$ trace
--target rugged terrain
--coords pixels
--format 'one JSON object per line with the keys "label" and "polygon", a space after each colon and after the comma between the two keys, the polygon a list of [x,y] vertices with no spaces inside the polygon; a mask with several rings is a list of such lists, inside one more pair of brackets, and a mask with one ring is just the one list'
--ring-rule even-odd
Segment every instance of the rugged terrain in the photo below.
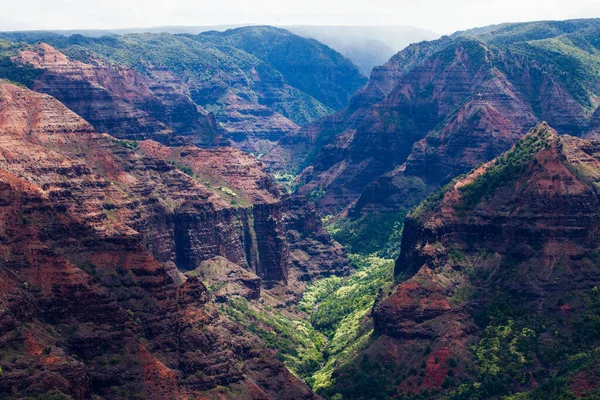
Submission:
{"label": "rugged terrain", "polygon": [[356,64],[366,76],[369,76],[374,68],[385,63],[398,52],[410,44],[439,37],[435,32],[425,29],[409,26],[329,26],[323,25],[317,26],[302,25],[285,27],[291,32],[304,37],[313,38],[329,46],[348,58]]}
{"label": "rugged terrain", "polygon": [[[296,179],[302,186],[300,192],[312,195],[326,212],[336,214],[349,205],[351,214],[360,215],[379,209],[388,212],[409,208],[457,175],[463,173],[505,151],[536,123],[545,120],[561,131],[577,135],[593,134],[597,120],[595,114],[599,92],[597,35],[599,27],[597,19],[575,21],[514,24],[493,27],[488,30],[460,32],[452,36],[412,45],[394,56],[386,65],[374,69],[369,83],[355,94],[346,109],[286,136],[265,159],[274,168],[302,174]],[[396,194],[416,190],[422,194],[403,198]]]}
{"label": "rugged terrain", "polygon": [[[598,19],[507,24],[475,29],[411,45],[374,70],[366,86],[349,61],[325,46],[272,27],[252,27],[193,35],[139,34],[95,38],[36,32],[4,34],[0,47],[0,76],[14,82],[0,81],[0,187],[5,193],[0,210],[0,397],[105,398],[323,398],[565,399],[598,397],[600,312],[599,273],[600,97]],[[264,167],[272,168],[284,189]]]}
{"label": "rugged terrain", "polygon": [[137,142],[117,139],[96,133],[91,125],[53,98],[7,83],[0,83],[1,174],[5,193],[3,206],[2,317],[2,373],[0,391],[6,396],[34,396],[45,391],[84,399],[96,395],[106,398],[142,397],[146,398],[187,397],[311,398],[315,396],[261,345],[261,341],[220,315],[211,300],[212,295],[195,275],[183,275],[186,271],[210,269],[209,261],[228,260],[219,270],[227,276],[226,267],[240,274],[247,298],[256,299],[262,291],[293,298],[312,277],[347,271],[344,252],[323,230],[318,219],[310,217],[311,208],[300,199],[286,196],[252,157],[232,148],[204,150],[193,147],[170,148],[153,141]]}
{"label": "rugged terrain", "polygon": [[15,42],[45,43],[22,54],[11,58],[13,62],[24,63],[43,71],[32,84],[35,89],[52,95],[89,121],[99,131],[124,139],[152,138],[168,144],[185,142],[206,145],[214,144],[220,137],[249,152],[264,153],[272,147],[280,137],[347,104],[349,96],[364,83],[365,79],[350,61],[321,43],[294,35],[285,30],[269,27],[247,27],[222,32],[208,32],[198,35],[136,34],[113,37],[90,38],[79,35],[65,36],[42,32],[26,34],[6,33],[1,36]]}
{"label": "rugged terrain", "polygon": [[596,349],[600,340],[597,322],[600,310],[598,257],[600,220],[597,186],[600,175],[600,147],[597,143],[569,136],[560,136],[545,123],[536,127],[504,155],[455,180],[410,213],[404,226],[401,253],[396,262],[395,273],[398,286],[375,305],[373,312],[375,331],[371,344],[352,362],[334,372],[335,392],[353,398],[378,393],[382,396],[418,394],[435,398],[446,395],[452,398],[489,398],[530,391],[519,398],[548,398],[550,393],[559,398],[597,394],[596,372],[600,361]]}

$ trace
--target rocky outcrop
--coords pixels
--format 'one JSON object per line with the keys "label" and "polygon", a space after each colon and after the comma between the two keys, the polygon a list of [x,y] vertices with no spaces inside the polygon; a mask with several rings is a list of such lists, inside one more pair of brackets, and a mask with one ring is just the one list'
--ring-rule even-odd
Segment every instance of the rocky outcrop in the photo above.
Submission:
{"label": "rocky outcrop", "polygon": [[190,271],[185,275],[198,277],[204,284],[208,285],[216,302],[225,302],[235,296],[241,296],[250,300],[256,300],[260,298],[261,290],[261,279],[254,274],[222,257],[216,257],[210,260],[203,261],[198,268],[193,271]]}
{"label": "rocky outcrop", "polygon": [[332,274],[345,275],[350,272],[346,259],[346,254],[344,248],[332,238],[324,228],[318,212],[313,202],[307,202],[303,196],[293,195],[284,199],[284,208],[283,223],[285,227],[286,239],[289,244],[290,258],[291,262],[289,270],[291,275],[297,280],[307,282],[317,278],[326,277]]}
{"label": "rocky outcrop", "polygon": [[[80,399],[96,395],[116,399],[127,393],[140,393],[149,398],[177,397],[313,398],[311,392],[263,349],[257,338],[243,334],[238,326],[219,316],[210,302],[208,292],[197,276],[184,277],[180,271],[194,270],[219,256],[239,277],[232,285],[244,284],[248,289],[247,297],[255,298],[262,288],[286,287],[298,274],[289,254],[290,246],[321,256],[326,242],[336,250],[327,262],[319,265],[318,257],[306,259],[324,273],[341,273],[348,267],[338,245],[325,235],[320,225],[306,227],[305,235],[322,240],[315,245],[309,241],[290,245],[286,198],[253,157],[231,148],[211,150],[192,147],[166,147],[152,141],[141,142],[125,141],[96,133],[91,125],[50,96],[0,82],[0,169],[6,193],[2,221],[5,252],[0,268],[2,286],[0,296],[5,305],[2,320],[2,339],[17,359],[2,365],[4,374],[0,379],[0,391],[20,396],[56,390]],[[220,391],[222,386],[232,389],[227,395]]]}
{"label": "rocky outcrop", "polygon": [[[169,144],[194,143],[204,145],[223,144],[222,139],[249,152],[265,154],[282,136],[296,131],[302,126],[346,105],[350,95],[363,84],[365,79],[351,62],[333,50],[313,40],[302,38],[282,29],[267,27],[250,27],[223,32],[209,32],[198,35],[134,34],[115,37],[90,38],[79,35],[68,37],[41,32],[29,35],[9,34],[4,36],[19,41],[48,43],[63,53],[58,55],[45,44],[33,50],[28,46],[23,46],[24,54],[12,59],[41,68],[44,72],[32,86],[56,97],[92,123],[96,129],[122,138],[135,139],[149,138]],[[51,53],[46,58],[43,51]]]}
{"label": "rocky outcrop", "polygon": [[2,213],[5,231],[1,244],[5,252],[0,270],[3,308],[0,339],[3,343],[3,375],[0,379],[0,391],[6,395],[64,394],[79,399],[94,397],[123,398],[134,392],[146,398],[185,398],[192,397],[223,398],[218,386],[231,386],[241,393],[254,393],[254,398],[313,398],[309,389],[291,376],[284,367],[256,344],[256,339],[243,335],[239,328],[220,316],[209,303],[206,288],[193,276],[179,286],[172,281],[163,267],[130,236],[102,236],[83,225],[59,204],[55,204],[37,187],[8,173],[1,172],[3,198]]}
{"label": "rocky outcrop", "polygon": [[[558,134],[546,124],[541,124],[524,137],[508,153],[456,180],[410,213],[405,224],[401,250],[395,269],[396,279],[400,282],[394,292],[376,303],[373,314],[377,337],[365,354],[380,361],[405,368],[426,366],[419,379],[404,375],[398,387],[401,392],[413,393],[432,388],[451,390],[462,381],[476,393],[492,396],[499,387],[506,393],[529,390],[540,384],[519,377],[536,376],[543,381],[566,365],[570,354],[587,351],[597,345],[597,336],[586,336],[581,324],[597,312],[593,293],[600,280],[600,271],[595,254],[600,245],[598,233],[600,229],[599,198],[595,188],[600,176],[600,148],[598,143]],[[440,367],[452,368],[452,374],[433,379],[429,357],[444,351],[456,361]],[[554,357],[552,365],[545,364],[550,357]],[[509,359],[517,353],[520,361]],[[559,347],[562,355],[553,353]]]}
{"label": "rocky outcrop", "polygon": [[167,70],[151,78],[123,65],[110,64],[97,58],[91,58],[86,63],[70,59],[50,45],[42,43],[32,50],[24,50],[15,60],[44,72],[34,81],[32,89],[51,95],[91,123],[97,131],[109,133],[117,138],[139,140],[150,138],[168,144],[174,144],[187,142],[202,145],[213,145],[218,143],[219,130],[212,116],[207,114],[191,101],[188,88]]}
{"label": "rocky outcrop", "polygon": [[[197,180],[207,185],[224,198],[231,202],[233,209],[228,211],[239,222],[230,224],[232,231],[227,237],[238,237],[228,259],[255,272],[268,288],[277,282],[300,281],[305,282],[317,277],[349,272],[344,249],[330,237],[323,227],[317,209],[302,196],[287,195],[262,168],[262,164],[253,157],[233,148],[201,149],[190,146],[182,148],[166,147],[150,140],[139,144],[139,150],[145,154],[160,158],[182,169],[189,168],[188,172]],[[196,246],[182,246],[189,249],[207,247],[207,243],[215,243],[217,248],[229,248],[217,240],[202,237],[203,232],[214,233],[220,230],[219,224],[215,227],[205,228],[186,226],[181,228],[187,238],[193,235]],[[191,252],[197,258],[183,264],[189,266],[198,265],[199,261],[208,259],[219,252]]]}
{"label": "rocky outcrop", "polygon": [[[600,82],[593,66],[596,57],[593,48],[586,45],[600,28],[595,20],[582,20],[555,27],[550,23],[534,23],[518,28],[491,27],[482,31],[462,32],[435,41],[416,44],[400,52],[385,65],[374,70],[369,83],[355,94],[346,109],[280,140],[278,147],[265,157],[271,168],[303,171],[297,179],[303,194],[323,194],[316,203],[328,213],[337,213],[349,206],[351,216],[374,211],[395,212],[413,207],[424,196],[398,201],[398,193],[412,192],[414,187],[425,187],[423,194],[432,193],[456,176],[467,172],[510,148],[527,130],[544,119],[561,131],[575,135],[593,134]],[[552,46],[553,39],[565,44],[561,51]],[[372,191],[378,187],[385,191],[375,197]],[[543,41],[529,41],[541,36]]]}

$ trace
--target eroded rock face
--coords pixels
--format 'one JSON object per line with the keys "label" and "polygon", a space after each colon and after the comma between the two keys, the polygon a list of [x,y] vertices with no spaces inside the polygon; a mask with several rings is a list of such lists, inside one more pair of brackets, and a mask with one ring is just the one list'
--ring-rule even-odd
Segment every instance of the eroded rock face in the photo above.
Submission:
{"label": "eroded rock face", "polygon": [[151,78],[123,65],[110,64],[93,57],[86,63],[72,60],[48,44],[40,43],[35,50],[24,50],[15,60],[43,71],[33,84],[33,89],[53,96],[92,124],[97,131],[109,133],[117,138],[139,140],[150,138],[167,144],[192,143],[203,145],[213,145],[223,141],[213,117],[202,111],[190,98],[189,89],[173,75],[167,71],[158,72]]}
{"label": "eroded rock face", "polygon": [[[595,186],[600,178],[600,145],[596,143],[569,136],[560,136],[546,124],[541,124],[522,139],[508,153],[460,178],[438,194],[430,198],[409,214],[405,224],[400,257],[396,261],[395,275],[400,285],[386,298],[378,301],[373,311],[377,339],[365,353],[379,361],[406,368],[428,365],[419,379],[408,376],[399,385],[399,391],[416,393],[425,388],[440,388],[445,376],[439,379],[439,368],[449,368],[448,363],[430,371],[430,354],[441,352],[455,359],[451,379],[480,382],[485,390],[491,390],[486,380],[489,357],[488,340],[498,340],[498,349],[508,346],[504,336],[492,336],[497,332],[518,332],[514,343],[528,339],[539,349],[537,353],[524,344],[520,345],[522,375],[556,372],[572,352],[584,351],[597,345],[597,338],[580,339],[582,321],[595,309],[590,297],[600,281],[600,269],[595,255],[599,248],[600,215],[597,210],[600,202]],[[496,350],[497,380],[509,392],[533,389],[538,383],[508,378],[503,350]],[[544,363],[557,346],[563,349],[564,356],[557,357],[551,367]],[[453,384],[447,384],[441,389],[450,389]],[[566,342],[560,336],[573,338]],[[535,324],[543,320],[543,327]]]}
{"label": "eroded rock face", "polygon": [[[305,194],[323,194],[316,203],[327,213],[337,213],[350,205],[349,215],[360,215],[370,212],[396,212],[414,207],[424,196],[410,196],[404,201],[398,201],[399,194],[416,190],[426,195],[438,189],[456,176],[467,172],[507,150],[528,130],[541,121],[547,121],[561,131],[578,136],[585,134],[594,135],[597,130],[596,96],[600,91],[600,82],[589,62],[571,53],[549,49],[555,34],[575,51],[592,55],[595,49],[584,44],[592,39],[599,28],[595,21],[582,21],[580,27],[575,24],[567,29],[549,29],[542,42],[527,42],[528,32],[512,36],[509,42],[501,34],[461,33],[435,41],[413,45],[400,52],[385,65],[375,69],[368,84],[356,93],[347,108],[280,140],[279,145],[264,158],[275,169],[303,171],[297,179],[303,185],[300,191]],[[381,189],[380,197],[372,195],[374,189]]]}
{"label": "eroded rock face", "polygon": [[[229,211],[238,222],[233,224],[233,237],[240,236],[234,243],[242,245],[232,250],[232,256],[227,258],[232,262],[250,269],[263,279],[265,286],[272,287],[276,282],[299,281],[308,281],[316,277],[348,273],[348,266],[343,248],[333,240],[323,227],[316,208],[302,196],[287,195],[262,168],[262,164],[253,157],[233,148],[201,149],[194,147],[172,148],[150,141],[140,143],[140,152],[160,158],[180,167],[187,168],[197,180],[206,184],[230,202],[234,207]],[[215,241],[203,239],[201,229],[184,227],[185,235],[196,237],[193,241],[202,247]],[[207,260],[206,253],[200,252],[200,258],[184,263],[189,266],[198,265],[197,261]],[[203,229],[209,233],[219,229],[219,223],[216,227]]]}
{"label": "eroded rock face", "polygon": [[293,195],[284,200],[284,212],[283,221],[286,231],[286,236],[289,246],[291,265],[289,269],[291,276],[298,280],[307,282],[317,278],[329,276],[333,274],[344,275],[350,272],[346,259],[346,253],[344,248],[332,238],[324,228],[318,212],[313,202],[307,202],[303,196]]}
{"label": "eroded rock face", "polygon": [[299,132],[293,132],[281,138],[277,146],[261,159],[274,169],[279,170],[296,170],[313,164],[315,159],[322,147],[327,145],[336,135],[355,131],[359,125],[369,112],[369,109],[382,100],[393,90],[401,76],[424,60],[428,56],[443,47],[451,39],[447,38],[435,41],[412,44],[397,54],[384,64],[373,69],[369,81],[350,98],[348,107],[302,128]]}
{"label": "eroded rock face", "polygon": [[210,391],[218,386],[235,386],[239,392],[254,392],[258,398],[313,398],[309,389],[291,376],[286,369],[257,346],[255,338],[245,336],[238,327],[221,317],[209,303],[206,288],[197,278],[191,277],[177,287],[161,265],[142,247],[135,236],[103,236],[82,224],[60,205],[56,204],[34,185],[6,172],[1,172],[3,198],[2,213],[5,230],[1,245],[5,252],[0,270],[3,306],[1,339],[3,343],[3,375],[0,381],[0,391],[7,395],[17,396],[59,392],[81,399],[93,397],[120,398],[136,393],[146,398],[220,397]]}
{"label": "eroded rock face", "polygon": [[208,32],[199,35],[133,34],[116,37],[91,38],[78,35],[67,37],[41,32],[30,35],[6,34],[6,38],[21,41],[49,43],[63,53],[58,57],[53,48],[46,58],[43,53],[49,45],[44,44],[13,59],[44,70],[34,87],[53,95],[91,122],[97,130],[119,136],[138,139],[149,138],[170,144],[194,143],[204,145],[223,144],[223,140],[248,152],[264,154],[272,148],[282,136],[295,132],[301,126],[327,115],[347,104],[349,96],[364,83],[365,79],[351,62],[335,51],[315,41],[296,36],[286,30],[269,27],[249,27],[225,32]]}
{"label": "eroded rock face", "polygon": [[[402,75],[393,91],[371,108],[355,129],[337,135],[333,141],[322,149],[308,178],[301,178],[309,182],[301,189],[307,193],[322,187],[326,193],[318,203],[325,209],[335,211],[357,199],[369,183],[406,162],[404,176],[416,176],[426,183],[439,184],[508,149],[528,129],[538,121],[530,107],[492,63],[492,54],[482,43],[466,40],[437,53]],[[439,133],[435,129],[437,124],[444,124]]]}
{"label": "eroded rock face", "polygon": [[[96,395],[109,398],[123,397],[125,393],[139,393],[148,398],[180,397],[313,398],[311,391],[261,348],[256,338],[244,335],[238,326],[219,316],[209,301],[208,291],[197,277],[184,277],[179,270],[194,270],[204,261],[220,257],[235,265],[251,287],[248,296],[255,297],[262,287],[284,286],[298,274],[289,272],[298,268],[289,257],[289,248],[306,248],[307,254],[320,254],[323,246],[306,242],[289,245],[286,198],[254,158],[235,149],[201,150],[194,147],[167,148],[155,142],[126,142],[95,133],[92,126],[50,96],[0,82],[0,168],[4,193],[1,242],[5,253],[0,270],[2,284],[0,294],[6,311],[1,318],[2,339],[17,357],[5,366],[0,385],[2,392],[21,396],[55,389],[80,399]],[[344,253],[338,250],[329,262],[315,268],[326,273],[343,272],[347,266]],[[325,234],[319,225],[310,225],[303,232],[308,237]],[[339,249],[328,236],[321,241]],[[230,387],[229,394],[222,394],[218,386]],[[318,264],[318,257],[305,261]]]}
{"label": "eroded rock face", "polygon": [[261,290],[261,279],[254,274],[222,257],[216,257],[210,260],[203,261],[197,269],[188,272],[186,276],[195,276],[203,282],[213,288],[212,293],[216,302],[225,302],[235,296],[241,296],[250,300],[256,300],[260,298]]}

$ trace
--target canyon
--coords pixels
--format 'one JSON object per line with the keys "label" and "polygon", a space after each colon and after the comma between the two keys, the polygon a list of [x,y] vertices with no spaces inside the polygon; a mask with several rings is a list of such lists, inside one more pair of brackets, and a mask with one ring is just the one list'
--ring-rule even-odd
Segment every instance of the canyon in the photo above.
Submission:
{"label": "canyon", "polygon": [[[302,186],[299,191],[305,194],[319,194],[317,202],[326,213],[336,214],[347,208],[350,214],[359,215],[380,210],[388,212],[409,209],[456,176],[490,160],[512,146],[526,131],[542,121],[546,121],[560,131],[576,135],[589,135],[594,133],[599,83],[596,72],[598,20],[575,21],[514,24],[483,34],[465,31],[433,41],[410,45],[381,67],[375,68],[368,84],[354,95],[347,108],[288,135],[264,159],[272,168],[298,174],[297,180]],[[422,194],[399,201],[395,193],[417,190]]]}
{"label": "canyon", "polygon": [[[301,199],[285,196],[254,158],[230,147],[217,150],[165,147],[154,141],[122,141],[94,131],[93,127],[53,98],[6,83],[0,83],[0,128],[2,132],[3,220],[3,360],[2,392],[18,396],[54,391],[82,399],[94,395],[116,397],[121,393],[138,393],[148,398],[163,398],[168,393],[221,398],[221,387],[248,398],[313,398],[311,391],[255,343],[259,341],[219,315],[204,285],[196,277],[183,274],[219,257],[228,260],[232,272],[241,268],[255,278],[242,280],[259,297],[261,290],[295,294],[304,282],[316,276],[347,273],[347,263],[343,250],[324,232],[319,220],[301,215],[309,209]],[[287,237],[299,238],[290,246]]]}
{"label": "canyon", "polygon": [[[340,54],[316,41],[299,37],[285,30],[271,27],[245,27],[220,33],[208,32],[197,35],[133,34],[117,37],[88,38],[81,35],[64,36],[41,32],[26,35],[5,33],[1,37],[17,43],[30,43],[6,55],[15,63],[33,67],[40,72],[34,85],[36,89],[52,95],[86,119],[99,131],[124,139],[154,139],[166,144],[194,143],[201,146],[231,144],[246,151],[259,154],[268,151],[282,135],[298,130],[301,126],[346,105],[350,95],[366,81],[357,68]],[[295,54],[300,48],[305,52],[300,58]]]}
{"label": "canyon", "polygon": [[504,24],[464,31],[409,45],[365,78],[352,62],[325,45],[276,27],[256,26],[197,33],[136,33],[95,37],[38,31],[0,33],[0,354],[0,398],[357,399],[592,398],[600,394],[599,198],[600,172],[600,64],[599,19]]}

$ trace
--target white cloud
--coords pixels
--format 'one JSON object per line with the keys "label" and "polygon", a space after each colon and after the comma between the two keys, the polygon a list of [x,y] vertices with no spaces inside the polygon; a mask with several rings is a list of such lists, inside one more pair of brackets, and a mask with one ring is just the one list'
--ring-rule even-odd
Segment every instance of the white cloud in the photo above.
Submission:
{"label": "white cloud", "polygon": [[0,0],[4,12],[0,19],[0,30],[33,29],[94,29],[173,25],[208,25],[253,23],[286,25],[299,24],[342,25],[411,25],[431,29],[441,33],[450,33],[457,30],[503,22],[518,21],[600,17],[600,0],[453,0],[292,0],[83,0]]}

